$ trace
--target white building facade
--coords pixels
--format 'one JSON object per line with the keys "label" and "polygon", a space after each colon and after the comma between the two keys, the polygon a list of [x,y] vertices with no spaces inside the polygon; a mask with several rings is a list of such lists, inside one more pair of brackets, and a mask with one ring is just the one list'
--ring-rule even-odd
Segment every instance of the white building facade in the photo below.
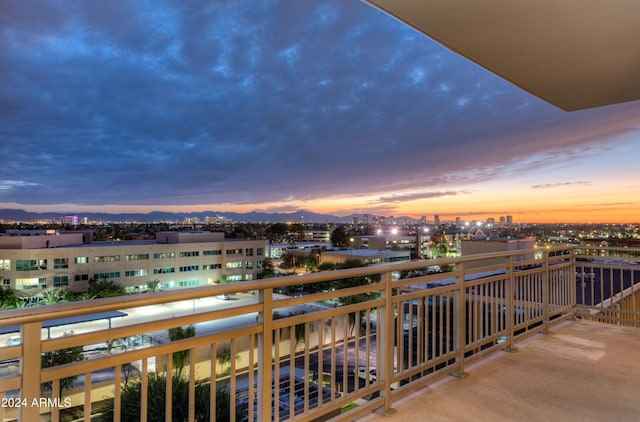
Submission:
{"label": "white building facade", "polygon": [[224,238],[224,233],[202,232],[159,232],[153,241],[89,242],[85,233],[72,233],[39,234],[0,236],[0,279],[4,288],[12,288],[19,294],[28,296],[47,288],[67,288],[72,291],[86,291],[90,278],[111,280],[123,286],[129,291],[143,291],[150,280],[158,280],[163,289],[169,289],[199,286],[217,283],[224,276],[231,282],[255,279],[261,271],[267,248],[266,240],[241,240]]}

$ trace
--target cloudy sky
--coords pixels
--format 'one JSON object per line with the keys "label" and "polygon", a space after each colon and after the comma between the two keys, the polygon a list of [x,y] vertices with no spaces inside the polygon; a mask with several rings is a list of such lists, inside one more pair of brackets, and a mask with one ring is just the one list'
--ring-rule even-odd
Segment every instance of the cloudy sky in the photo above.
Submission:
{"label": "cloudy sky", "polygon": [[77,212],[90,211],[123,212],[161,210],[273,211],[282,212],[303,209],[340,215],[359,213],[453,218],[482,219],[512,214],[515,221],[599,221],[622,222],[640,221],[640,141],[640,102],[569,113],[559,110],[456,55],[385,14],[357,0],[231,0],[187,1],[101,0],[69,1],[1,0],[0,13],[0,207]]}

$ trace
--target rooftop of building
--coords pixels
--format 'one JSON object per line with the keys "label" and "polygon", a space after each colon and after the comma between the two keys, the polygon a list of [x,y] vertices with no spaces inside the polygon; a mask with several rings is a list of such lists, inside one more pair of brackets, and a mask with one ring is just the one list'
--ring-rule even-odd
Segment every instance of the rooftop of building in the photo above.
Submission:
{"label": "rooftop of building", "polygon": [[390,256],[407,256],[409,253],[409,251],[378,250],[365,249],[349,249],[345,250],[333,250],[325,251],[324,253],[362,257],[367,257]]}
{"label": "rooftop of building", "polygon": [[223,242],[246,242],[248,239],[225,238],[224,232],[194,231],[172,232],[157,232],[155,239],[146,239],[92,242],[90,232],[84,231],[73,232],[73,231],[62,232],[46,230],[37,231],[14,231],[10,234],[0,237],[0,249],[37,249],[60,248],[80,248],[126,246],[143,246],[163,244],[177,244]]}

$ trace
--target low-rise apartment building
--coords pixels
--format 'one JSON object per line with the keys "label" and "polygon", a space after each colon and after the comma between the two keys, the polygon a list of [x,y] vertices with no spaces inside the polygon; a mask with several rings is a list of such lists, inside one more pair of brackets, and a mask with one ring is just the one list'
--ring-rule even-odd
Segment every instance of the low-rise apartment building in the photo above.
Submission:
{"label": "low-rise apartment building", "polygon": [[122,285],[129,291],[143,291],[150,280],[158,280],[163,289],[171,289],[198,286],[216,283],[224,275],[228,281],[254,280],[261,271],[267,247],[266,240],[224,239],[224,233],[198,231],[186,232],[158,232],[155,240],[108,242],[92,242],[84,232],[13,232],[0,236],[0,279],[4,288],[10,288],[24,296],[32,296],[43,289],[55,287],[67,288],[72,291],[83,291],[87,289],[89,279],[108,279]]}

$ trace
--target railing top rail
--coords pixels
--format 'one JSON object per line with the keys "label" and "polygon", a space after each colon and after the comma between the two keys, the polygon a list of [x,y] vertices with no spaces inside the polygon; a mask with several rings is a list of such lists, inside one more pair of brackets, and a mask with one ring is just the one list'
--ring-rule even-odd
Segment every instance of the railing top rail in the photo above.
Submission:
{"label": "railing top rail", "polygon": [[[513,251],[471,255],[466,257],[444,258],[397,263],[384,264],[331,271],[311,273],[302,276],[296,275],[235,283],[223,284],[149,293],[143,293],[125,296],[97,299],[35,307],[7,310],[0,312],[0,326],[15,325],[77,316],[89,313],[95,313],[188,300],[227,294],[281,288],[293,285],[300,285],[325,281],[372,275],[398,271],[404,271],[434,266],[450,265],[504,257],[525,255],[538,252],[542,249],[528,249]],[[543,250],[548,253],[560,251],[573,250],[572,246],[563,246]]]}
{"label": "railing top rail", "polygon": [[604,250],[615,250],[619,251],[632,252],[640,253],[640,248],[627,247],[605,246],[598,246],[594,245],[588,246],[580,245],[576,245],[572,247],[577,250],[591,249]]}

